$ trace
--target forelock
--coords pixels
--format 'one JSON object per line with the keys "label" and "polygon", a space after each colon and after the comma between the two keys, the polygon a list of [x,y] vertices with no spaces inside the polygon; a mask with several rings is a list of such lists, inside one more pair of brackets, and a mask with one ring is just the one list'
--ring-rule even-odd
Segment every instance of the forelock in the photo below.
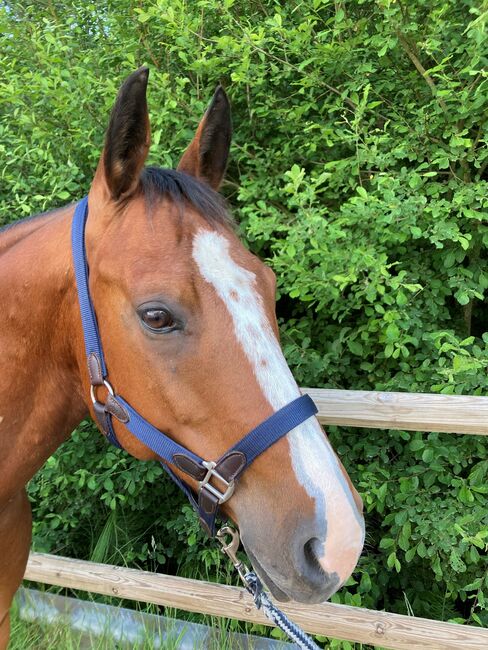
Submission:
{"label": "forelock", "polygon": [[180,206],[187,203],[195,209],[209,223],[234,227],[235,223],[228,210],[225,199],[211,188],[194,177],[181,171],[148,166],[144,169],[141,175],[141,188],[146,199],[151,205],[162,198],[169,198]]}

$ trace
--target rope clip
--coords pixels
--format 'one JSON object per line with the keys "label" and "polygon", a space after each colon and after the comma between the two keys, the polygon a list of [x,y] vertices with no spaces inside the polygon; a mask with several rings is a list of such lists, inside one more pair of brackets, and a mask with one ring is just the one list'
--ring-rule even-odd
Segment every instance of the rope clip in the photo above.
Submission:
{"label": "rope clip", "polygon": [[[246,588],[249,589],[250,584],[247,576],[250,572],[248,568],[236,555],[240,545],[240,537],[238,531],[228,526],[223,526],[216,534],[217,539],[221,545],[221,551],[229,558],[239,575]],[[230,536],[230,542],[226,541],[226,536]]]}
{"label": "rope clip", "polygon": [[[266,617],[270,619],[274,625],[278,626],[281,630],[285,632],[292,641],[296,643],[301,650],[320,650],[320,648],[296,625],[282,612],[274,605],[268,596],[263,590],[263,586],[258,577],[254,572],[249,571],[245,564],[238,559],[237,554],[240,543],[240,537],[238,531],[228,526],[224,526],[216,533],[216,538],[221,545],[222,552],[227,555],[237,571],[248,592],[252,595],[257,609],[262,609]],[[230,542],[226,539],[230,535]]]}

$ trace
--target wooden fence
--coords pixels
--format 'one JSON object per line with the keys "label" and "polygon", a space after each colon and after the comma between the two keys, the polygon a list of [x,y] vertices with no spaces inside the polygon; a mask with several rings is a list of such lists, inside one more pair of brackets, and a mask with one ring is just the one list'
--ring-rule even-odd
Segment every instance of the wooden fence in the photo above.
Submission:
{"label": "wooden fence", "polygon": [[[53,556],[44,554],[31,553],[24,578],[34,581],[192,611],[265,624],[270,624],[262,613],[257,611],[249,595],[241,588]],[[315,401],[319,409],[318,417],[322,423],[346,426],[488,435],[488,397],[311,389],[304,389]],[[385,648],[412,650],[420,649],[437,650],[488,650],[488,630],[425,619],[328,603],[312,606],[287,603],[282,609],[308,632]]]}

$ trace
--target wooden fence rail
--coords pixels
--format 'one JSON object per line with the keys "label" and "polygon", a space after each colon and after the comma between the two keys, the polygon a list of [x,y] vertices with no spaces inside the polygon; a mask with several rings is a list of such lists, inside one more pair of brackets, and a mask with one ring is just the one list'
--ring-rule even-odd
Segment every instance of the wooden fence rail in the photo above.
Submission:
{"label": "wooden fence rail", "polygon": [[319,410],[318,417],[321,423],[345,426],[468,434],[488,435],[488,397],[435,394],[363,391],[303,388],[314,400]]}
{"label": "wooden fence rail", "polygon": [[[270,624],[262,613],[256,610],[250,596],[241,588],[53,556],[44,554],[31,553],[24,578],[39,582],[208,614],[264,624]],[[319,408],[318,418],[322,423],[345,426],[488,435],[488,397],[311,389],[307,388],[302,391],[309,393]],[[328,603],[311,607],[289,602],[282,609],[307,631],[311,633],[398,650],[488,650],[488,630],[484,629]]]}
{"label": "wooden fence rail", "polygon": [[[43,554],[31,553],[24,578],[39,582],[133,600],[173,607],[189,611],[270,625],[268,619],[256,609],[250,595],[242,588],[100,564]],[[312,606],[289,603],[281,607],[295,622],[311,633],[399,650],[486,650],[488,646],[488,630],[477,628],[329,603]]]}

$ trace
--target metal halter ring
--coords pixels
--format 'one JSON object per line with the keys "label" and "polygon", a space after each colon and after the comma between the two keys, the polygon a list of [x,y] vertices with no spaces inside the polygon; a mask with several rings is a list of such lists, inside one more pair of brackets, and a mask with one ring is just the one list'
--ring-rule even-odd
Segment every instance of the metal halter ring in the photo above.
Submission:
{"label": "metal halter ring", "polygon": [[[91,384],[90,389],[90,395],[92,402],[94,406],[96,405],[103,406],[104,404],[103,403],[98,401],[96,397],[95,390],[101,385],[95,385]],[[104,379],[103,384],[111,396],[114,396],[114,390],[112,386],[108,380]]]}
{"label": "metal halter ring", "polygon": [[[211,493],[218,498],[219,505],[231,498],[235,488],[234,480],[229,482],[214,469],[218,465],[213,461],[202,461],[202,465],[208,470],[204,479],[198,483],[199,491],[205,488]],[[210,483],[211,478],[215,476],[225,487],[225,492],[221,492]]]}

